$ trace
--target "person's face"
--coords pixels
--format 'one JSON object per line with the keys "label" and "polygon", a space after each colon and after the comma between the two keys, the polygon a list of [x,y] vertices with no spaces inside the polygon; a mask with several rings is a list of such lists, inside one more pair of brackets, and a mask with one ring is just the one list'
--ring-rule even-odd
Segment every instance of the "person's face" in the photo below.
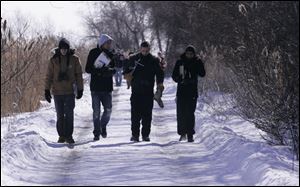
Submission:
{"label": "person's face", "polygon": [[185,55],[187,59],[192,59],[194,57],[194,53],[190,51],[186,51]]}
{"label": "person's face", "polygon": [[150,52],[150,47],[141,47],[140,51],[143,56],[147,56]]}
{"label": "person's face", "polygon": [[69,49],[66,49],[62,48],[61,50],[60,48],[60,53],[64,56],[67,54],[68,50]]}
{"label": "person's face", "polygon": [[108,41],[103,44],[103,48],[108,50],[112,49],[112,41],[110,40]]}

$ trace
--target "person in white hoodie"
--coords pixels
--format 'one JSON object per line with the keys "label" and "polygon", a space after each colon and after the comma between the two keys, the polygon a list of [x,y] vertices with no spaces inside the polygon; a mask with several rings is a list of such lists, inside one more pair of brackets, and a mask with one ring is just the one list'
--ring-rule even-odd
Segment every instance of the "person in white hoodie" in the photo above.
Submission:
{"label": "person in white hoodie", "polygon": [[[85,70],[87,73],[91,74],[90,87],[92,99],[93,117],[94,128],[93,132],[95,141],[100,140],[100,135],[104,138],[108,137],[106,127],[109,122],[112,110],[112,102],[113,80],[113,76],[116,72],[115,68],[114,56],[112,52],[112,44],[113,40],[110,36],[106,34],[102,34],[99,39],[98,46],[90,51],[88,56],[86,65]],[[100,116],[101,110],[101,102],[104,109],[102,116]]]}

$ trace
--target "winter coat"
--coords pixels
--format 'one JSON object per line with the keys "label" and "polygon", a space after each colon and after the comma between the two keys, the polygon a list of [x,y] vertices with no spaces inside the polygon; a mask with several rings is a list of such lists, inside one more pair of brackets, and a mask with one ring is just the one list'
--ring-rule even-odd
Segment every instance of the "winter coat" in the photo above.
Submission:
{"label": "winter coat", "polygon": [[[199,76],[204,77],[206,73],[204,67],[204,65],[200,58],[196,56],[195,57],[191,59],[187,59],[184,53],[176,63],[173,72],[172,77],[174,81],[178,83],[177,90],[177,96],[186,97],[198,97],[198,78]],[[184,67],[184,78],[180,73],[180,66]]]}
{"label": "winter coat", "polygon": [[[60,54],[59,49],[56,49],[54,54],[49,63],[48,66],[45,82],[45,90],[51,90],[52,88],[52,94],[55,95],[65,95],[72,94],[78,90],[83,90],[83,86],[82,69],[81,64],[79,58],[75,55],[75,50],[69,50],[69,52],[64,56]],[[63,74],[64,76],[63,80],[60,80],[60,74]],[[77,87],[77,90],[74,90],[75,86]]]}
{"label": "winter coat", "polygon": [[157,85],[163,83],[164,79],[164,74],[162,70],[159,65],[159,59],[153,55],[149,54],[146,56],[144,56],[140,53],[134,55],[130,56],[129,61],[124,72],[127,73],[131,71],[131,69],[134,69],[132,74],[133,78],[131,82],[132,92],[133,95],[147,95],[151,96],[153,95],[153,91],[155,80],[155,76]]}
{"label": "winter coat", "polygon": [[[93,49],[90,51],[88,56],[86,65],[85,70],[87,73],[91,74],[90,89],[91,91],[106,92],[111,92],[113,89],[113,74],[115,73],[114,66],[115,66],[114,57],[112,53],[106,50],[101,49],[97,45],[97,47]],[[97,68],[93,65],[98,57],[103,51],[107,54],[108,57],[112,59],[108,67]]]}

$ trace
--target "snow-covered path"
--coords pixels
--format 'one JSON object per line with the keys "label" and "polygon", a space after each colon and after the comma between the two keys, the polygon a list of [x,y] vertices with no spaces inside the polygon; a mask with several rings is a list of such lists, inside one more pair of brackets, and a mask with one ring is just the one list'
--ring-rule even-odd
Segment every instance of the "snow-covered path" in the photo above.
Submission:
{"label": "snow-covered path", "polygon": [[108,127],[108,138],[96,142],[92,142],[93,134],[91,99],[87,83],[83,99],[76,101],[74,137],[76,144],[72,147],[56,143],[57,137],[55,126],[55,113],[53,101],[50,105],[43,102],[43,107],[36,112],[20,114],[13,118],[1,118],[1,185],[299,185],[299,164],[295,163],[296,171],[292,171],[292,164],[291,155],[286,152],[286,148],[271,147],[259,140],[259,136],[250,139],[246,136],[250,134],[259,135],[252,125],[237,118],[233,118],[222,123],[218,122],[206,112],[206,106],[199,105],[196,112],[197,124],[197,135],[194,143],[178,142],[178,136],[176,132],[176,125],[175,84],[169,79],[166,83],[166,90],[164,95],[165,109],[160,109],[155,102],[154,106],[151,139],[150,143],[143,142],[133,143],[129,141],[131,135],[130,124],[130,91],[123,87],[115,89],[113,93],[113,111],[111,120]]}

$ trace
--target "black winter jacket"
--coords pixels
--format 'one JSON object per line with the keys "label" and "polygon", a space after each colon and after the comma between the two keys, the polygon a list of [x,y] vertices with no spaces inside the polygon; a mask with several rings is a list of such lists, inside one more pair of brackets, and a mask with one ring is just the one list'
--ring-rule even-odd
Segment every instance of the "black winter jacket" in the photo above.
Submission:
{"label": "black winter jacket", "polygon": [[[174,81],[178,83],[177,90],[177,96],[182,97],[198,97],[198,78],[199,76],[204,77],[206,73],[204,67],[204,65],[200,58],[198,57],[197,56],[191,59],[187,59],[183,53],[180,58],[176,63],[173,72],[172,77]],[[184,67],[184,75],[183,77],[180,73],[180,66]]]}
{"label": "black winter jacket", "polygon": [[111,61],[111,62],[108,67],[103,67],[99,69],[94,66],[95,61],[102,52],[104,51],[107,55],[109,58],[114,59],[114,55],[110,52],[106,50],[102,50],[102,49],[98,47],[96,48],[95,48],[90,51],[88,56],[86,65],[85,70],[87,73],[91,74],[90,89],[91,91],[106,92],[111,92],[113,89],[113,75],[115,72],[114,68],[115,64],[114,60]]}
{"label": "black winter jacket", "polygon": [[125,73],[128,72],[135,67],[133,74],[132,73],[133,77],[131,84],[132,90],[132,94],[135,95],[147,95],[151,96],[153,95],[153,91],[155,80],[155,76],[156,78],[156,83],[159,84],[163,83],[164,79],[164,74],[162,70],[159,65],[159,59],[150,54],[146,56],[144,56],[140,53],[133,55],[129,58],[129,63],[126,67],[124,71]]}

